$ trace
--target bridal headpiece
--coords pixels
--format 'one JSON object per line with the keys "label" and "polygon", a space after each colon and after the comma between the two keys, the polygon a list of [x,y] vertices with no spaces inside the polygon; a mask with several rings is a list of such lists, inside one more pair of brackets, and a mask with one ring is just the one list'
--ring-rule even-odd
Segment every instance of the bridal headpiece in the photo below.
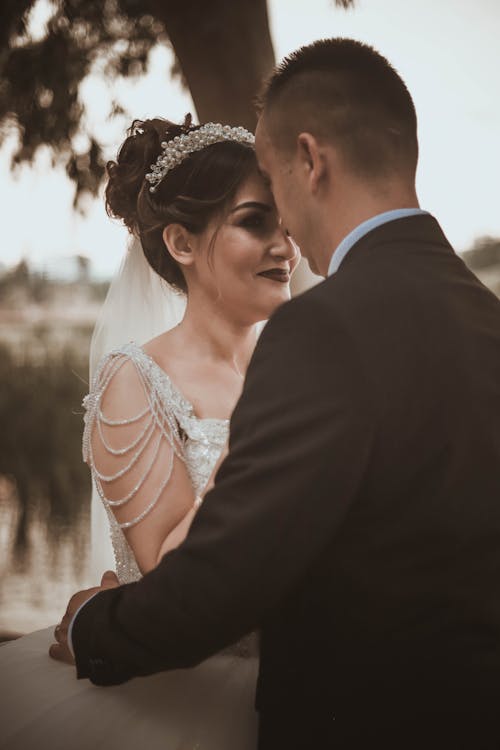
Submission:
{"label": "bridal headpiece", "polygon": [[231,141],[250,145],[254,144],[254,135],[242,127],[234,127],[217,123],[207,123],[196,130],[177,136],[170,140],[161,143],[162,150],[155,163],[151,165],[151,172],[146,174],[146,179],[150,184],[149,192],[155,192],[158,185],[168,172],[180,164],[191,154],[217,142]]}

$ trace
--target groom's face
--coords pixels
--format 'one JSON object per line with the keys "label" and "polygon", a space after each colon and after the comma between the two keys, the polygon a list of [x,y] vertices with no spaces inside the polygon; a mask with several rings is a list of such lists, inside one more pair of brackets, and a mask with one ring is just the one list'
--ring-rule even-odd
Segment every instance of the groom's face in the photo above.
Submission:
{"label": "groom's face", "polygon": [[301,186],[297,174],[297,160],[294,156],[283,153],[275,147],[266,128],[263,118],[261,117],[257,126],[255,140],[255,147],[259,167],[264,178],[271,190],[284,228],[288,231],[307,259],[311,263],[307,253],[308,247],[307,221],[304,209],[304,196],[301,196]]}

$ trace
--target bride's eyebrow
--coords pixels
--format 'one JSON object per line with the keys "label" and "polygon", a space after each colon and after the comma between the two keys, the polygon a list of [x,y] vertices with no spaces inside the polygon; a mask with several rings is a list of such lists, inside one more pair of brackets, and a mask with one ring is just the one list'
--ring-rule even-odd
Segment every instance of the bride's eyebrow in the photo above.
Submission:
{"label": "bride's eyebrow", "polygon": [[233,213],[239,210],[247,208],[252,208],[262,210],[268,212],[273,211],[273,206],[268,204],[255,201],[249,201],[240,204],[233,208],[229,213]]}

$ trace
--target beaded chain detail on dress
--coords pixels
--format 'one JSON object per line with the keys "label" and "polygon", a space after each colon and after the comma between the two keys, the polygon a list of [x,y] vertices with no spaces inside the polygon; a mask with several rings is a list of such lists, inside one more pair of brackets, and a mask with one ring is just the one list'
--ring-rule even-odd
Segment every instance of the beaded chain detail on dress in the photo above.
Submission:
{"label": "beaded chain detail on dress", "polygon": [[[91,390],[82,403],[85,408],[83,442],[83,458],[90,468],[94,484],[107,512],[116,565],[116,571],[121,584],[138,580],[141,576],[134,554],[122,530],[140,522],[157,504],[171,476],[174,454],[185,463],[196,496],[202,494],[227,441],[229,430],[229,421],[220,419],[201,419],[196,416],[192,405],[174,385],[165,371],[134,342],[110,353],[100,363],[91,385]],[[147,400],[147,406],[138,414],[130,418],[118,420],[109,419],[102,411],[103,397],[112,379],[126,362],[132,362],[142,383]],[[120,525],[112,512],[112,507],[122,506],[134,497],[143,485],[152,469],[159,453],[162,441],[167,441],[173,449],[169,466],[165,467],[164,478],[148,504],[138,516]],[[155,440],[152,459],[131,491],[125,496],[117,500],[111,500],[106,497],[102,483],[109,483],[123,476],[134,467],[153,440]],[[112,455],[126,457],[127,463],[120,471],[113,475],[104,475],[97,470],[92,453],[91,437],[94,429],[99,430],[99,436],[105,449]],[[115,426],[133,424],[144,418],[146,423],[133,442],[119,449],[112,448],[104,438],[102,425]]]}

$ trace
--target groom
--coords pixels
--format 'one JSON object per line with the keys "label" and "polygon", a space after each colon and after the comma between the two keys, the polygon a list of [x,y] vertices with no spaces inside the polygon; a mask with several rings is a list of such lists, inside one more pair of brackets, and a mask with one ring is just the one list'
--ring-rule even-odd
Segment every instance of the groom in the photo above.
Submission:
{"label": "groom", "polygon": [[[500,697],[500,302],[466,268],[431,215],[419,209],[414,183],[418,149],[414,106],[404,83],[385,59],[369,47],[348,39],[328,39],[298,50],[277,69],[264,92],[255,142],[259,163],[272,188],[283,221],[323,283],[280,308],[264,330],[251,363],[242,396],[232,418],[230,452],[184,543],[138,583],[102,590],[82,607],[71,627],[78,676],[100,685],[117,684],[134,676],[194,665],[256,627],[261,628],[261,664],[257,695],[261,749],[487,747],[500,740],[497,702]],[[75,595],[61,624],[53,656],[68,659],[66,631],[75,611],[96,589]]]}

